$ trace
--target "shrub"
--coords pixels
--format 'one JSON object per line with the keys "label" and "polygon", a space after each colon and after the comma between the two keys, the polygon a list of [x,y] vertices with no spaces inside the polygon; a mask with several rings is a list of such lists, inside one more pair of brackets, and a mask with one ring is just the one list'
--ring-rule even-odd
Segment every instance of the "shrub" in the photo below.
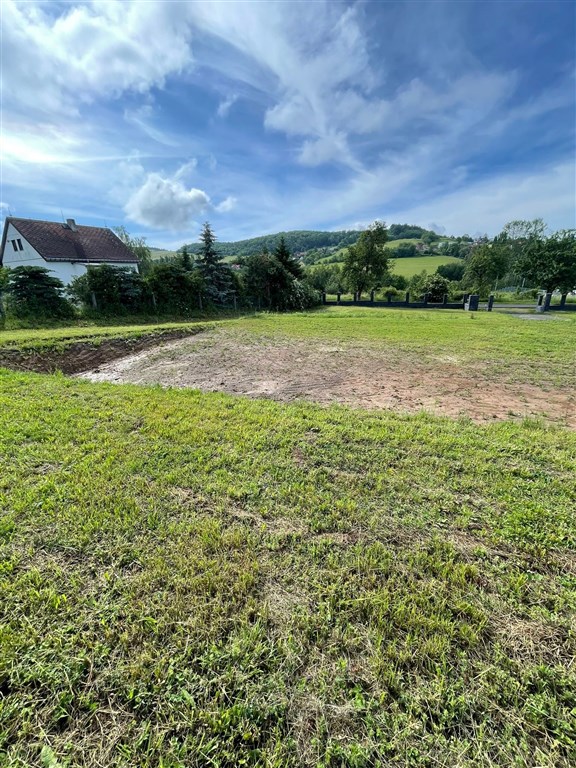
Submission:
{"label": "shrub", "polygon": [[426,278],[422,286],[423,293],[428,295],[428,300],[432,302],[441,302],[446,294],[448,294],[450,285],[450,281],[438,274],[433,274]]}
{"label": "shrub", "polygon": [[68,288],[68,292],[72,299],[88,309],[93,309],[92,295],[96,301],[96,311],[103,313],[129,313],[142,311],[150,308],[150,302],[145,282],[138,272],[129,268],[120,268],[105,264],[96,266],[90,266],[85,274],[74,279]]}
{"label": "shrub", "polygon": [[158,312],[164,313],[188,314],[200,307],[199,297],[203,287],[203,280],[197,270],[188,269],[184,262],[182,264],[174,263],[158,263],[151,266],[145,280],[149,290],[153,294]]}
{"label": "shrub", "polygon": [[8,293],[10,310],[15,316],[20,317],[70,318],[74,316],[74,309],[64,296],[64,285],[58,278],[51,276],[47,268],[32,266],[21,266],[9,270],[6,287]]}
{"label": "shrub", "polygon": [[436,273],[446,279],[452,281],[459,281],[463,278],[466,264],[462,261],[460,262],[454,262],[438,266]]}

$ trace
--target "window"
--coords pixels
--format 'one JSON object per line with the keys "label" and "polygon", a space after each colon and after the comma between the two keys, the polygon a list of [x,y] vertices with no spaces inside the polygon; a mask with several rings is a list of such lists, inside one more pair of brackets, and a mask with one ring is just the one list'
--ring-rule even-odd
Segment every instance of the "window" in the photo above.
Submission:
{"label": "window", "polygon": [[16,240],[11,240],[11,242],[13,246],[14,251],[18,251],[17,242]]}
{"label": "window", "polygon": [[21,240],[22,239],[17,239],[18,246],[20,251],[23,251],[23,246]]}

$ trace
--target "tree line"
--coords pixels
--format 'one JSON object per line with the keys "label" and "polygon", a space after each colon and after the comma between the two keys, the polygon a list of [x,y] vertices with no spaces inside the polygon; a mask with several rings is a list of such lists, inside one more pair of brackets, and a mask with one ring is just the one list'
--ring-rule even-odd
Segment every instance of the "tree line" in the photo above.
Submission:
{"label": "tree line", "polygon": [[361,234],[356,244],[348,247],[342,264],[321,264],[309,270],[309,280],[316,289],[330,293],[349,292],[360,295],[372,290],[397,296],[407,289],[416,297],[427,293],[431,301],[441,301],[444,294],[456,299],[464,293],[478,293],[483,297],[503,286],[518,286],[522,284],[533,292],[539,289],[551,292],[558,290],[564,295],[576,289],[576,230],[563,230],[550,233],[542,219],[531,221],[516,220],[507,224],[501,233],[492,239],[485,237],[474,243],[466,236],[448,246],[442,253],[459,257],[459,261],[440,266],[434,274],[422,273],[408,280],[393,273],[393,256],[401,253],[401,248],[394,252],[384,248],[389,236],[385,226],[378,221]]}
{"label": "tree line", "polygon": [[186,317],[199,311],[244,308],[279,310],[305,309],[320,303],[321,296],[305,279],[303,268],[298,260],[294,258],[282,236],[271,253],[265,248],[258,253],[243,259],[235,268],[225,263],[210,225],[206,222],[201,233],[199,253],[192,255],[185,249],[174,258],[157,262],[152,261],[149,249],[142,238],[133,238],[121,227],[116,233],[139,258],[140,271],[106,264],[88,267],[86,273],[73,279],[68,288],[46,268],[31,266],[0,270],[0,293],[6,293],[8,311],[18,318],[73,318],[79,312],[84,314],[123,315],[149,314]]}
{"label": "tree line", "polygon": [[478,293],[484,297],[500,285],[524,283],[528,288],[567,293],[576,289],[576,230],[566,230],[550,233],[542,219],[532,221],[511,221],[496,237],[471,244],[468,238],[459,244],[466,246],[466,255],[457,262],[439,266],[435,274],[420,273],[409,280],[394,274],[392,252],[385,247],[390,234],[385,224],[377,221],[361,233],[354,244],[348,245],[342,264],[324,264],[307,268],[291,252],[282,235],[271,250],[265,245],[256,253],[238,259],[235,265],[226,264],[211,227],[206,222],[201,233],[199,253],[191,255],[185,247],[176,257],[157,262],[152,261],[144,239],[132,238],[122,227],[116,232],[140,259],[140,271],[104,265],[90,267],[67,288],[46,269],[38,267],[20,267],[10,270],[0,270],[0,292],[7,293],[9,310],[16,316],[68,318],[80,311],[86,314],[150,314],[186,317],[203,309],[248,308],[280,311],[305,309],[320,304],[322,293],[352,293],[360,297],[372,290],[397,297],[408,289],[415,298],[426,293],[431,301],[441,301],[445,294],[456,300],[465,292]]}

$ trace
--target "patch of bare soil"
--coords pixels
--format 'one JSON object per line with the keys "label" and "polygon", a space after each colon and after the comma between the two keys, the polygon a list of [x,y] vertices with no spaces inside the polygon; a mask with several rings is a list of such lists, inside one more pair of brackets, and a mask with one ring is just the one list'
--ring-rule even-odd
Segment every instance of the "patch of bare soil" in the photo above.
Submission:
{"label": "patch of bare soil", "polygon": [[158,332],[141,335],[133,338],[115,338],[102,340],[98,342],[88,341],[73,342],[60,348],[45,348],[25,350],[7,347],[0,348],[0,366],[14,370],[51,373],[59,370],[66,374],[72,374],[92,369],[96,366],[125,357],[135,352],[157,346],[163,341],[178,339],[189,336],[197,331],[187,329],[167,332]]}
{"label": "patch of bare soil", "polygon": [[284,401],[303,399],[325,404],[336,402],[366,408],[389,408],[408,412],[425,411],[453,417],[467,416],[478,422],[529,417],[542,417],[549,421],[576,428],[576,393],[572,387],[543,389],[533,384],[505,380],[496,369],[483,364],[462,366],[458,360],[447,356],[433,360],[394,348],[390,349],[339,342],[332,345],[311,340],[282,340],[244,336],[234,332],[218,329],[128,356],[83,374],[88,380],[186,387]]}

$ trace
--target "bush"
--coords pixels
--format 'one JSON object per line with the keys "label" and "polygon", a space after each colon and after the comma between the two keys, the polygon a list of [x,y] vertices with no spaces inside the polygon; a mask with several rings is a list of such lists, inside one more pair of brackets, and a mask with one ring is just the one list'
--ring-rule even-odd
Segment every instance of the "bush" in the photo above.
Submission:
{"label": "bush", "polygon": [[395,287],[393,285],[389,285],[380,289],[378,292],[379,296],[383,297],[383,299],[387,301],[389,296],[391,301],[405,300],[405,291],[399,290]]}
{"label": "bush", "polygon": [[450,285],[450,281],[438,274],[433,274],[426,278],[422,286],[422,292],[428,295],[428,300],[437,303],[443,301],[444,296],[448,294]]}
{"label": "bush", "polygon": [[155,298],[157,311],[163,313],[189,314],[200,307],[199,296],[202,290],[203,282],[199,272],[188,268],[183,264],[173,263],[157,263],[151,266],[146,277],[146,285]]}
{"label": "bush", "polygon": [[463,279],[466,264],[463,262],[454,262],[438,266],[436,273],[442,277],[450,281],[459,281]]}
{"label": "bush", "polygon": [[[90,266],[85,274],[74,279],[68,288],[68,292],[72,299],[89,310],[93,309],[101,313],[135,313],[150,309],[150,302],[145,284],[142,277],[135,269],[115,267],[105,264],[95,266]],[[93,306],[93,294],[96,301],[96,307]]]}
{"label": "bush", "polygon": [[9,270],[6,285],[9,301],[9,308],[16,317],[54,318],[63,319],[74,317],[74,309],[64,296],[64,285],[58,278],[51,276],[48,269],[42,267],[28,266],[22,266]]}

